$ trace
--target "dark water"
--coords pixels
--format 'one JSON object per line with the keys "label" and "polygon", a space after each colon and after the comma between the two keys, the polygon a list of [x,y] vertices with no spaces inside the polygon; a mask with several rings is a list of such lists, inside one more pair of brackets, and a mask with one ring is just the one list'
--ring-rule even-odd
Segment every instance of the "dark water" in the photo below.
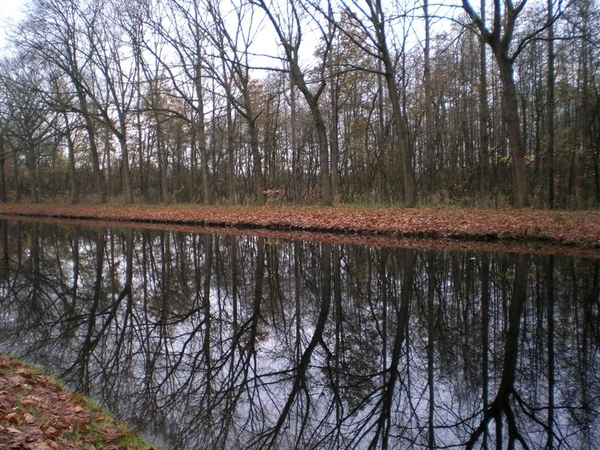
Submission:
{"label": "dark water", "polygon": [[37,223],[0,222],[0,348],[41,364],[63,377],[71,387],[88,394],[158,443],[170,449],[449,448],[599,448],[600,369],[598,355],[600,339],[600,260],[564,256],[379,248],[238,236],[123,229],[87,228]]}

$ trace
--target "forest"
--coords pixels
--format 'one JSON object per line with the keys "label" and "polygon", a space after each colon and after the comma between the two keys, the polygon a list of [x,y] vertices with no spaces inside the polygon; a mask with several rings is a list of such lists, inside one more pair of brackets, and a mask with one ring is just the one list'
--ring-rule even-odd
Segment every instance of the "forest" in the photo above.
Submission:
{"label": "forest", "polygon": [[0,201],[93,203],[308,204],[364,203],[414,205],[506,206],[573,209],[596,208],[600,205],[600,3],[596,0],[418,0],[130,0],[32,0],[23,19],[11,25],[10,36],[0,58]]}

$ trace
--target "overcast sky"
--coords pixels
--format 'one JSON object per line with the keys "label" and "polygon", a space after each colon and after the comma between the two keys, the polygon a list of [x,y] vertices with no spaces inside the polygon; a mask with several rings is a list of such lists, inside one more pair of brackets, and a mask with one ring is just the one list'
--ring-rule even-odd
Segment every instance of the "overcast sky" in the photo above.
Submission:
{"label": "overcast sky", "polygon": [[22,12],[26,5],[27,0],[0,0],[0,47],[5,46],[6,30],[7,23],[16,21],[22,14]]}

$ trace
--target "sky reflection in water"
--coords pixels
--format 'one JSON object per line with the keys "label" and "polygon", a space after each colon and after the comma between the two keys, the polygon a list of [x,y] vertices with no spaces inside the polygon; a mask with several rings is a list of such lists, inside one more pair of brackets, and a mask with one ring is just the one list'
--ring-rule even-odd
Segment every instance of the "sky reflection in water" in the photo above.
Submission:
{"label": "sky reflection in water", "polygon": [[593,448],[599,440],[600,383],[598,378],[600,261],[560,256],[364,247],[240,236],[189,234],[179,232],[75,227],[37,223],[0,222],[0,349],[41,364],[62,376],[71,387],[95,397],[101,404],[168,449],[410,448],[473,447],[507,448],[516,443],[529,448]]}

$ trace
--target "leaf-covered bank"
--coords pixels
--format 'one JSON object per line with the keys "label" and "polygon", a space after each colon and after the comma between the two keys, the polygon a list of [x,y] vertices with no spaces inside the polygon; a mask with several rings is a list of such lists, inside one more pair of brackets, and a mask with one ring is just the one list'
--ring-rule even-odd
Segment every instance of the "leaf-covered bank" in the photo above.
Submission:
{"label": "leaf-covered bank", "polygon": [[138,437],[123,423],[117,423],[99,408],[83,397],[63,389],[57,381],[33,367],[4,354],[0,354],[0,448],[9,449],[40,450],[64,449],[149,450],[153,448]]}
{"label": "leaf-covered bank", "polygon": [[108,204],[88,205],[2,203],[0,207],[0,215],[102,221],[134,222],[148,224],[199,226],[243,229],[341,234],[366,237],[413,238],[423,238],[468,241],[488,241],[548,244],[573,248],[600,249],[600,211],[566,211],[527,209],[466,209],[446,207],[426,207],[416,208],[343,206],[331,207],[309,206],[296,207],[292,206],[236,207],[220,206],[178,205],[169,206]]}

